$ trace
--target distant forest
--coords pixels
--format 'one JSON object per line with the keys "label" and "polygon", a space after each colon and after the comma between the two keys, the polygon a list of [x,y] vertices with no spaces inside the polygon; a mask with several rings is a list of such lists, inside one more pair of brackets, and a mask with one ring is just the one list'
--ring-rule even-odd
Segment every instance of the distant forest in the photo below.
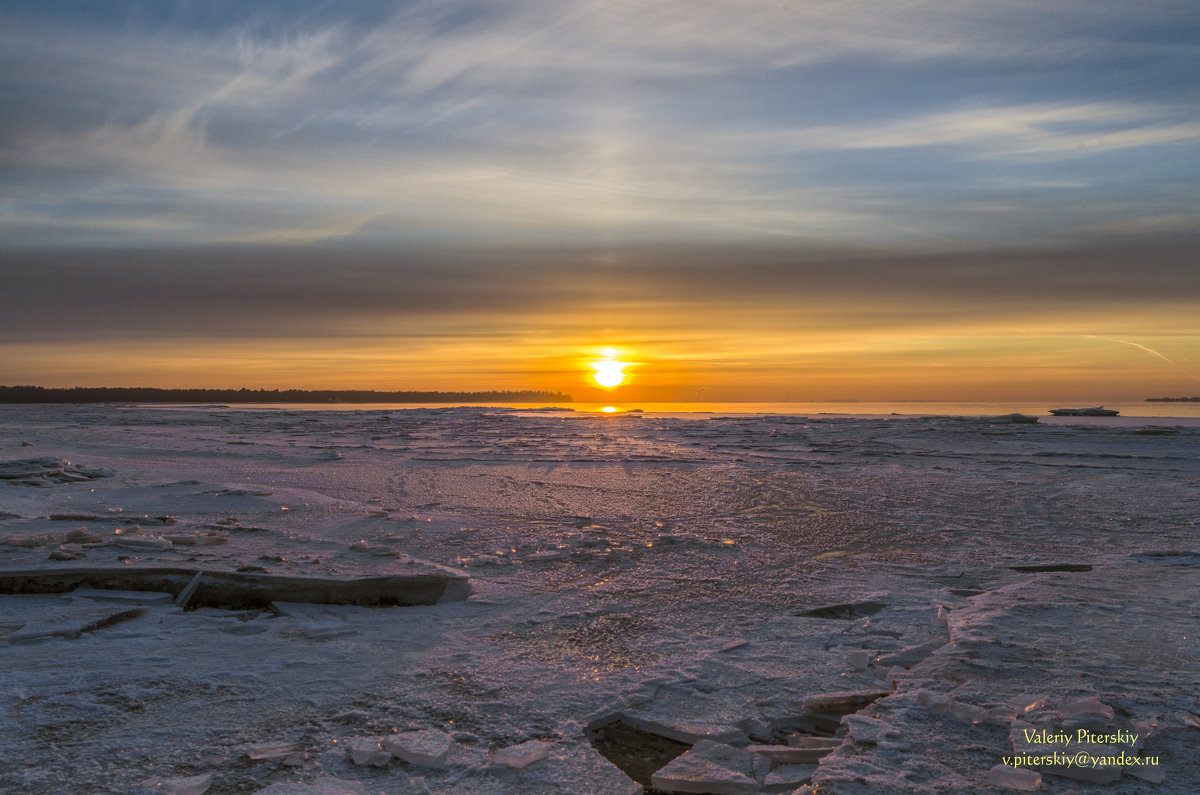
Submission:
{"label": "distant forest", "polygon": [[1143,401],[1145,402],[1200,402],[1200,396],[1192,396],[1190,397],[1170,397],[1148,398]]}
{"label": "distant forest", "polygon": [[572,397],[568,394],[546,391],[492,391],[470,392],[345,390],[186,389],[87,387],[61,388],[47,388],[36,386],[0,386],[0,403],[197,403],[431,403],[484,402],[527,403],[542,402],[555,403],[572,402]]}

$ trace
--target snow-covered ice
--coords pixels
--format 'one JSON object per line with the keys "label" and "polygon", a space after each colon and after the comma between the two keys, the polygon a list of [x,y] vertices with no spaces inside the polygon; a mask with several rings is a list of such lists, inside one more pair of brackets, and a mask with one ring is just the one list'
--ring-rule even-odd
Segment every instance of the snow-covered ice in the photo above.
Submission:
{"label": "snow-covered ice", "polygon": [[[380,608],[282,601],[254,606],[176,604],[177,594],[101,591],[0,595],[0,790],[16,792],[635,793],[655,780],[683,791],[946,792],[1017,790],[1142,793],[1200,791],[1200,667],[1193,600],[1200,591],[1200,428],[1195,421],[996,423],[971,418],[643,415],[639,418],[473,408],[311,411],[264,409],[21,406],[0,408],[0,571],[163,568],[327,578],[396,574],[432,562],[470,575],[470,597],[425,606]],[[1013,759],[1041,745],[1026,739],[1025,726],[1053,735],[1100,738],[1127,758],[1083,774]]]}

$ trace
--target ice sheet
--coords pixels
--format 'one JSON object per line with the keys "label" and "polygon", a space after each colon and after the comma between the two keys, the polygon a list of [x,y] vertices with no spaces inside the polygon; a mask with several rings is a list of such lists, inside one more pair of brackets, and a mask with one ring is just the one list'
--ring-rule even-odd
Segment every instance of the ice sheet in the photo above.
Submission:
{"label": "ice sheet", "polygon": [[[637,792],[639,787],[593,747],[588,733],[608,721],[684,742],[785,745],[796,735],[831,734],[846,741],[810,774],[827,791],[949,792],[988,787],[1018,717],[1060,728],[1072,720],[1055,707],[1090,697],[1112,707],[1114,727],[1147,726],[1144,753],[1161,753],[1168,787],[1200,792],[1200,773],[1188,755],[1199,727],[1200,680],[1192,601],[1200,573],[1198,428],[1161,419],[1122,425],[1004,424],[969,418],[889,418],[543,415],[477,408],[325,412],[30,406],[0,410],[0,567],[193,566],[329,576],[388,573],[412,556],[468,572],[475,594],[466,602],[405,609],[283,604],[264,610],[179,609],[154,595],[116,605],[91,595],[1,596],[0,790],[150,793],[161,782],[212,775],[210,792],[253,791],[290,782],[353,781],[369,792]],[[455,743],[439,765],[354,763],[349,749],[362,739],[424,731],[445,732]],[[846,718],[804,708],[806,698],[884,689],[891,693]],[[1104,787],[1049,773],[1043,789]],[[504,763],[514,746],[539,750],[524,767]],[[794,780],[758,761],[758,785]],[[1126,774],[1122,792],[1163,791]],[[287,752],[248,754],[272,742]],[[1016,714],[1041,697],[1044,711]]]}

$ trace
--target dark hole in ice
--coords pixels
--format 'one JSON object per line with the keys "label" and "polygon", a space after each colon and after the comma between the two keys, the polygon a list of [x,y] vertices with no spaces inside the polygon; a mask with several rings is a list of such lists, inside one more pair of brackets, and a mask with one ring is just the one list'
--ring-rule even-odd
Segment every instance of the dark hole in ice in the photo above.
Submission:
{"label": "dark hole in ice", "polygon": [[868,617],[877,613],[888,605],[875,601],[868,600],[859,602],[821,606],[797,613],[796,615],[829,619],[851,620]]}
{"label": "dark hole in ice", "polygon": [[651,778],[653,774],[690,749],[688,744],[637,729],[619,719],[586,732],[595,749],[632,779],[643,786],[647,792],[658,792],[651,788]]}
{"label": "dark hole in ice", "polygon": [[1023,572],[1089,572],[1093,570],[1093,566],[1085,564],[1041,564],[1035,565],[1012,566],[1008,567],[1011,570]]}

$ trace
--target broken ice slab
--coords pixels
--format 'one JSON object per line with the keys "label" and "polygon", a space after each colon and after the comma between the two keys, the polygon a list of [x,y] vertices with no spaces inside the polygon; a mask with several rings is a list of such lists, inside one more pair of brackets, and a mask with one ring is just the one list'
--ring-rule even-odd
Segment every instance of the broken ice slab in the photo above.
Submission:
{"label": "broken ice slab", "polygon": [[146,549],[158,551],[168,550],[173,548],[172,542],[164,538],[157,536],[121,535],[111,540],[109,543],[116,546],[135,549]]}
{"label": "broken ice slab", "polygon": [[790,763],[806,763],[813,764],[818,762],[821,758],[842,745],[844,741],[840,738],[831,738],[794,734],[787,738],[787,745],[800,753],[789,759]]}
{"label": "broken ice slab", "polygon": [[933,652],[945,645],[948,641],[939,639],[908,647],[899,651],[877,657],[873,662],[877,666],[911,668],[931,656]]}
{"label": "broken ice slab", "polygon": [[164,795],[204,795],[212,784],[213,774],[208,773],[201,775],[157,780],[152,783],[155,791]]}
{"label": "broken ice slab", "polygon": [[275,741],[248,744],[243,748],[247,758],[252,761],[258,761],[284,759],[300,752],[299,744],[292,742]]}
{"label": "broken ice slab", "polygon": [[767,792],[789,792],[809,782],[816,769],[816,765],[810,764],[785,764],[772,769],[764,776],[762,791]]}
{"label": "broken ice slab", "polygon": [[799,616],[833,619],[851,620],[871,616],[888,606],[885,603],[873,600],[864,600],[857,602],[832,604],[819,606],[797,613]]}
{"label": "broken ice slab", "polygon": [[452,738],[446,733],[439,730],[430,729],[396,734],[382,738],[382,747],[395,756],[410,764],[434,767],[441,767],[453,743]]}
{"label": "broken ice slab", "polygon": [[1088,564],[1058,563],[1051,563],[1047,564],[1035,564],[1012,566],[1008,567],[1011,571],[1048,573],[1051,572],[1089,572],[1093,570],[1093,566]]}
{"label": "broken ice slab", "polygon": [[864,744],[878,744],[890,736],[894,737],[900,734],[893,726],[882,720],[863,715],[846,715],[842,721],[855,741]]}
{"label": "broken ice slab", "polygon": [[746,795],[760,791],[754,773],[752,755],[748,752],[708,740],[701,740],[689,751],[678,757],[651,776],[654,789],[672,793],[708,793],[712,795]]}
{"label": "broken ice slab", "polygon": [[78,544],[63,544],[56,549],[51,551],[48,556],[49,560],[63,561],[76,560],[86,556],[81,546]]}
{"label": "broken ice slab", "polygon": [[990,716],[988,711],[976,706],[951,700],[948,706],[948,713],[958,720],[968,723],[976,724],[985,722]]}
{"label": "broken ice slab", "polygon": [[73,568],[0,571],[0,594],[62,593],[82,587],[107,590],[136,591],[158,591],[179,595],[200,570],[203,578],[188,605],[230,608],[262,608],[277,600],[282,601],[372,606],[427,605],[445,601],[461,601],[470,594],[470,580],[463,572],[427,562],[410,562],[401,574],[363,577],[308,577],[165,567],[124,568]]}
{"label": "broken ice slab", "polygon": [[827,754],[842,744],[841,739],[825,738],[802,738],[806,740],[814,740],[819,742],[807,747],[794,747],[790,745],[750,745],[746,747],[746,751],[752,754],[764,757],[775,765],[815,764],[823,756]]}
{"label": "broken ice slab", "polygon": [[811,712],[821,714],[834,714],[843,715],[856,712],[881,698],[892,695],[892,691],[886,690],[865,690],[834,693],[819,694],[805,698],[802,703],[804,709]]}
{"label": "broken ice slab", "polygon": [[708,723],[698,720],[690,721],[683,717],[647,717],[630,712],[622,714],[625,722],[636,729],[680,742],[693,744],[705,740],[742,743],[748,739],[745,731],[736,726],[719,723]]}
{"label": "broken ice slab", "polygon": [[197,534],[176,534],[163,536],[163,538],[176,546],[202,546],[221,545],[229,542],[230,536],[225,533],[201,533]]}
{"label": "broken ice slab", "polygon": [[9,640],[15,642],[39,640],[56,637],[65,638],[75,638],[85,632],[90,632],[141,616],[145,613],[145,607],[121,607],[68,608],[60,612],[27,623],[9,635]]}
{"label": "broken ice slab", "polygon": [[126,603],[139,604],[170,604],[173,600],[171,594],[163,592],[145,591],[130,591],[108,590],[92,588],[78,588],[71,592],[72,599],[85,599],[91,602]]}
{"label": "broken ice slab", "polygon": [[[311,784],[280,782],[259,790],[255,791],[255,795],[369,795],[369,791],[362,783],[329,777],[319,777]],[[408,791],[418,792],[422,790],[413,789]]]}
{"label": "broken ice slab", "polygon": [[515,769],[523,769],[548,757],[550,753],[550,745],[538,740],[530,740],[518,745],[502,748],[495,751],[492,758],[494,763]]}
{"label": "broken ice slab", "polygon": [[857,650],[846,655],[846,664],[854,671],[864,671],[870,663],[872,658],[871,652],[867,650]]}
{"label": "broken ice slab", "polygon": [[1064,717],[1069,718],[1096,716],[1107,719],[1111,719],[1115,716],[1112,707],[1104,704],[1095,698],[1072,701],[1061,706],[1059,710]]}
{"label": "broken ice slab", "polygon": [[386,767],[392,759],[392,754],[381,746],[381,737],[353,737],[346,739],[345,743],[351,760],[355,765],[367,766]]}
{"label": "broken ice slab", "polygon": [[989,770],[987,780],[990,785],[997,787],[1002,787],[1019,791],[1034,791],[1040,788],[1042,783],[1042,778],[1040,774],[1032,770],[999,764]]}

